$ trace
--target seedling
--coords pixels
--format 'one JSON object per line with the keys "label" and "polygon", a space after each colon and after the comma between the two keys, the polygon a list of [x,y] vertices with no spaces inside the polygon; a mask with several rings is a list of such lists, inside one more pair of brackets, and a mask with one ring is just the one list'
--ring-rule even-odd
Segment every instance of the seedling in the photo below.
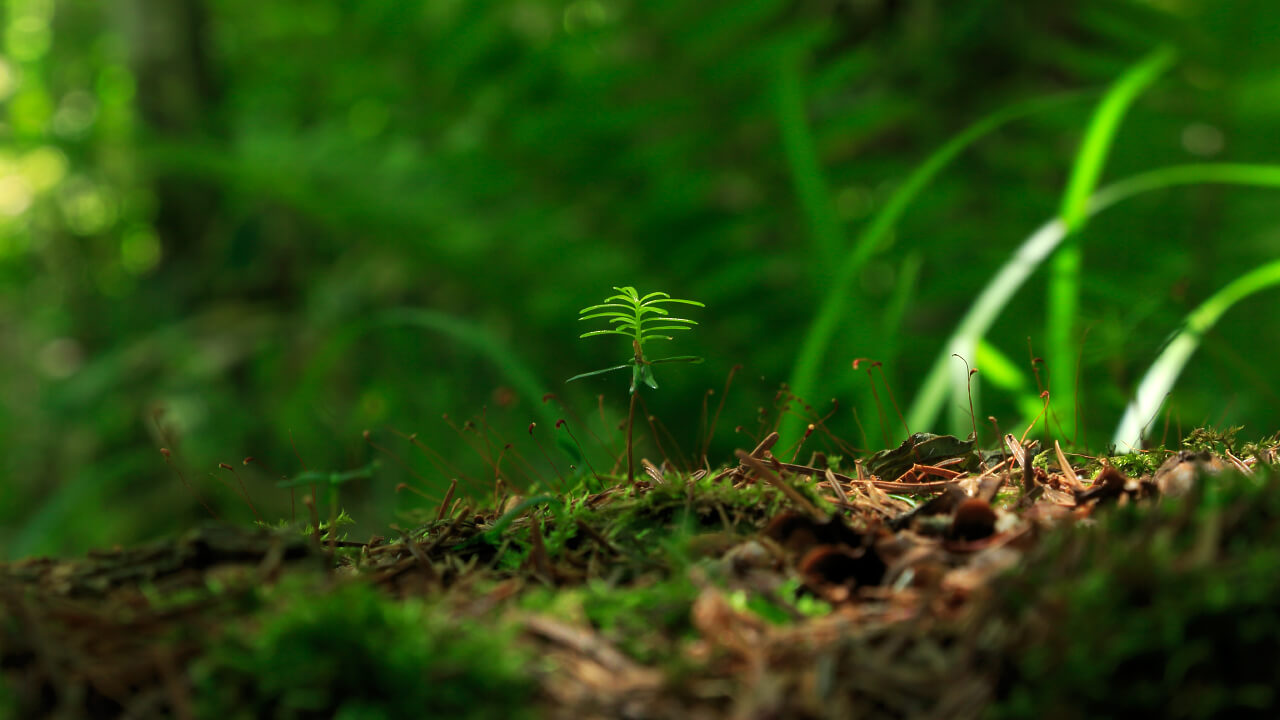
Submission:
{"label": "seedling", "polygon": [[675,303],[705,307],[701,302],[670,297],[667,293],[655,292],[642,296],[632,287],[613,287],[619,294],[607,297],[605,303],[580,309],[580,321],[607,317],[610,328],[584,332],[580,338],[602,335],[620,335],[631,340],[633,357],[622,364],[570,377],[566,382],[631,368],[632,378],[629,390],[631,398],[627,427],[628,478],[633,480],[632,445],[632,429],[637,386],[642,382],[652,388],[659,388],[652,370],[652,365],[668,363],[700,363],[704,358],[692,356],[679,356],[651,359],[644,355],[645,343],[656,340],[673,340],[666,332],[691,329],[697,322],[691,319],[671,317],[663,305]]}
{"label": "seedling", "polygon": [[[371,478],[380,463],[376,459],[367,466],[344,472],[304,471],[293,478],[279,481],[276,487],[293,488],[306,485],[327,484],[330,514],[328,529],[331,554],[336,546],[336,527],[339,514],[339,486],[353,480]],[[314,541],[319,545],[322,526],[318,519],[314,508],[315,498],[309,497],[306,502],[311,510]]]}
{"label": "seedling", "polygon": [[[654,389],[658,388],[651,365],[678,362],[700,363],[704,358],[692,356],[679,356],[656,359],[645,358],[643,351],[646,342],[659,339],[672,340],[672,336],[662,334],[667,331],[688,330],[699,323],[690,319],[670,317],[662,304],[677,303],[706,307],[700,302],[670,297],[667,293],[654,292],[641,297],[633,287],[614,287],[620,294],[609,297],[604,304],[590,306],[580,310],[580,321],[606,317],[613,327],[583,333],[580,338],[611,334],[631,338],[634,356],[623,364],[574,376],[568,382],[632,367],[632,380],[629,392],[634,394],[641,381]],[[645,314],[654,314],[652,318],[645,318]]]}

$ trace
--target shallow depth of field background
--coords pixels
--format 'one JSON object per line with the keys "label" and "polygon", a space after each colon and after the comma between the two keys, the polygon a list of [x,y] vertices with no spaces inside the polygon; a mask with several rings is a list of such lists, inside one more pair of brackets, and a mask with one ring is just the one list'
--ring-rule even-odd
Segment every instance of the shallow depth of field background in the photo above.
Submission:
{"label": "shallow depth of field background", "polygon": [[[842,398],[830,427],[857,447],[864,442],[849,410],[869,394],[866,375],[849,369],[855,356],[883,360],[898,403],[904,406],[966,306],[1021,239],[1056,212],[1077,144],[1101,89],[1158,44],[1176,45],[1180,62],[1134,104],[1118,135],[1103,181],[1164,165],[1194,161],[1275,162],[1280,156],[1280,11],[1271,0],[1085,0],[1063,3],[914,0],[524,0],[397,2],[354,0],[4,0],[0,41],[0,559],[134,542],[185,528],[207,514],[158,451],[166,446],[189,484],[227,520],[253,520],[223,462],[234,466],[266,519],[289,517],[290,498],[274,481],[303,469],[353,470],[375,457],[361,431],[411,465],[427,486],[387,456],[373,477],[342,488],[361,540],[423,501],[394,487],[406,481],[438,494],[450,476],[390,429],[416,434],[484,492],[494,473],[445,422],[480,418],[551,477],[526,428],[535,419],[548,453],[567,471],[548,418],[575,415],[585,445],[589,429],[616,450],[627,396],[622,374],[565,385],[565,377],[624,361],[630,350],[619,338],[578,340],[577,310],[624,284],[700,300],[699,327],[670,345],[671,353],[705,355],[704,365],[661,367],[646,403],[688,454],[696,451],[705,390],[721,388],[731,365],[742,364],[708,455],[714,465],[751,440],[760,406],[771,406],[830,278],[803,203],[826,202],[846,243],[910,171],[967,124],[1014,102],[1080,89],[1081,98],[1009,126],[971,147],[923,193],[852,289],[872,313],[831,347],[815,407]],[[1188,310],[1233,278],[1280,253],[1280,194],[1237,187],[1186,187],[1144,195],[1103,213],[1084,232],[1082,415],[1093,449],[1103,447],[1140,375]],[[1170,435],[1202,423],[1246,425],[1246,438],[1278,430],[1280,325],[1274,292],[1235,307],[1205,341],[1169,401]],[[381,322],[386,311],[428,309],[498,343],[559,398],[539,409],[487,356],[443,333]],[[1004,314],[989,339],[1026,368],[1029,344],[1043,346],[1043,269]],[[820,162],[807,165],[786,152],[798,101]],[[987,390],[980,413],[1019,423],[1012,400]],[[861,417],[872,449],[884,445],[877,418]],[[879,313],[900,302],[901,320],[887,325]],[[647,439],[638,454],[660,458]]]}

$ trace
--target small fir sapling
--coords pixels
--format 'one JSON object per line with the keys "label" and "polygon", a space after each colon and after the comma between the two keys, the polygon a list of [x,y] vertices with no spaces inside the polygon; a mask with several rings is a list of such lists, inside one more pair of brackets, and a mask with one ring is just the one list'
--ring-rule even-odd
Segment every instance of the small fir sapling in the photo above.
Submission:
{"label": "small fir sapling", "polygon": [[583,333],[580,338],[602,335],[619,335],[631,340],[633,356],[622,364],[573,376],[567,382],[624,369],[631,368],[632,376],[629,392],[631,397],[627,425],[628,480],[634,480],[632,456],[632,429],[635,406],[636,389],[642,382],[655,390],[658,386],[652,370],[652,365],[668,363],[700,363],[704,358],[692,356],[676,356],[654,359],[645,356],[645,344],[655,340],[673,340],[672,336],[664,334],[669,331],[688,330],[699,323],[691,319],[671,317],[664,305],[675,303],[705,308],[702,302],[671,297],[665,292],[653,292],[642,296],[632,287],[614,287],[618,294],[606,298],[604,303],[580,309],[580,320],[607,318],[610,327]]}

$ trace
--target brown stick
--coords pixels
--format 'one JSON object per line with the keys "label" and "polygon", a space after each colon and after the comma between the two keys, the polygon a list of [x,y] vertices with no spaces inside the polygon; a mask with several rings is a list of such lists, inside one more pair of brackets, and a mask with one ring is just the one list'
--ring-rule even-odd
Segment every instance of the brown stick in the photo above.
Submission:
{"label": "brown stick", "polygon": [[777,487],[794,503],[807,513],[813,519],[823,519],[823,514],[817,507],[760,460],[743,450],[737,450],[735,455],[743,462],[760,474]]}

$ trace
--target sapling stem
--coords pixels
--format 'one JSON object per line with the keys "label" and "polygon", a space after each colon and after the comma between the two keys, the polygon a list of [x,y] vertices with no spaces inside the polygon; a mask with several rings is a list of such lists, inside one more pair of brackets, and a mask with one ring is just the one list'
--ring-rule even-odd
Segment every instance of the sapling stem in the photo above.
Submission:
{"label": "sapling stem", "polygon": [[626,446],[628,482],[634,484],[633,445],[633,437],[634,415],[637,397],[633,391],[630,395],[630,404],[627,425]]}

